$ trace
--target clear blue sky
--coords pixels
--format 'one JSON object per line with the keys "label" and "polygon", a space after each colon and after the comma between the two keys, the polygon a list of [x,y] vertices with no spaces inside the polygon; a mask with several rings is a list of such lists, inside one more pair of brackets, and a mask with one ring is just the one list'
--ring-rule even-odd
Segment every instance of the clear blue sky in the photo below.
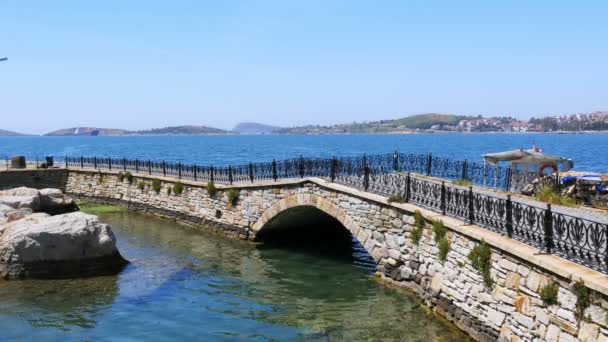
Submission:
{"label": "clear blue sky", "polygon": [[0,63],[0,128],[32,133],[73,126],[112,127],[134,129],[183,124],[200,124],[228,128],[241,121],[255,121],[281,125],[320,124],[385,119],[427,112],[493,115],[511,115],[522,118],[551,114],[608,110],[608,1],[327,1],[52,1],[0,0],[0,56],[10,57],[8,62]]}

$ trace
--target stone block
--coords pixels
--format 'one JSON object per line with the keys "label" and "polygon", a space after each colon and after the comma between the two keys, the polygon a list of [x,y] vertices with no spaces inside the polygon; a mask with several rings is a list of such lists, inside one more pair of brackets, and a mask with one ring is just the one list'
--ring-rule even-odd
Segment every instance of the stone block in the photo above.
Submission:
{"label": "stone block", "polygon": [[399,260],[401,259],[401,255],[400,251],[393,249],[389,249],[388,252],[389,257],[395,259],[395,260]]}
{"label": "stone block", "polygon": [[501,327],[505,319],[505,314],[496,310],[492,308],[488,308],[486,312],[488,322],[492,324],[496,327]]}
{"label": "stone block", "polygon": [[511,272],[510,271],[507,275],[505,282],[505,287],[513,290],[517,290],[519,289],[521,277],[519,273]]}
{"label": "stone block", "polygon": [[430,284],[430,290],[433,296],[436,296],[440,294],[443,282],[443,279],[441,274],[437,273],[433,277]]}
{"label": "stone block", "polygon": [[531,271],[526,278],[526,287],[535,292],[538,292],[539,288],[549,283],[549,279],[545,276],[533,271]]}
{"label": "stone block", "polygon": [[547,331],[545,335],[544,340],[548,342],[557,342],[559,341],[560,329],[558,326],[552,324],[548,326]]}
{"label": "stone block", "polygon": [[504,258],[499,259],[498,261],[498,265],[502,268],[512,272],[517,272],[518,266],[517,264],[503,257]]}
{"label": "stone block", "polygon": [[569,310],[574,310],[576,303],[576,296],[571,292],[567,290],[562,287],[560,287],[558,293],[557,299],[561,306]]}
{"label": "stone block", "polygon": [[578,329],[576,325],[568,321],[556,316],[552,314],[549,315],[549,320],[550,324],[555,325],[562,331],[564,331],[573,335],[577,333]]}
{"label": "stone block", "polygon": [[581,342],[596,342],[598,338],[600,331],[600,329],[598,325],[590,323],[582,322],[581,322],[579,331],[578,336]]}
{"label": "stone block", "polygon": [[530,301],[529,297],[525,295],[521,295],[516,298],[515,303],[516,311],[525,315],[530,315],[531,313],[530,307],[531,309]]}

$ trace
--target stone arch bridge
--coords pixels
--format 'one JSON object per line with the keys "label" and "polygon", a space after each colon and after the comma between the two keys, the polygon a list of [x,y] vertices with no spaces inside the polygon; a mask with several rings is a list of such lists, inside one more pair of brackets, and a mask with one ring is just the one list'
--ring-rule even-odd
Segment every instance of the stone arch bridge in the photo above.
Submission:
{"label": "stone arch bridge", "polygon": [[[408,203],[389,202],[387,197],[315,177],[217,185],[217,193],[210,195],[206,183],[137,173],[127,178],[118,172],[70,168],[53,170],[0,171],[0,188],[10,186],[59,187],[72,196],[94,201],[122,205],[134,210],[144,211],[242,239],[254,240],[277,218],[301,208],[333,218],[352,234],[376,261],[378,274],[384,279],[412,288],[435,310],[477,340],[553,340],[564,339],[589,341],[607,339],[608,324],[605,319],[608,306],[608,275],[553,255],[541,254],[539,249],[467,222],[442,215],[441,211],[459,210],[466,213],[467,208],[453,203],[447,208],[445,202],[433,211]],[[492,285],[488,285],[478,270],[473,267],[467,255],[483,240],[491,246],[491,273]],[[586,320],[580,323],[574,316],[576,297],[571,286],[571,279],[582,279],[590,292],[590,302],[585,310]],[[440,219],[448,229],[449,246],[445,260],[441,260],[430,222]],[[554,281],[559,287],[559,306],[546,306],[541,302],[539,292],[544,286]],[[413,214],[418,209],[427,221],[418,245],[412,242]],[[429,196],[440,196],[453,200],[461,197],[449,195],[443,184],[437,192],[431,191]],[[238,192],[238,200],[231,203],[229,192]],[[154,187],[160,183],[160,189]]]}

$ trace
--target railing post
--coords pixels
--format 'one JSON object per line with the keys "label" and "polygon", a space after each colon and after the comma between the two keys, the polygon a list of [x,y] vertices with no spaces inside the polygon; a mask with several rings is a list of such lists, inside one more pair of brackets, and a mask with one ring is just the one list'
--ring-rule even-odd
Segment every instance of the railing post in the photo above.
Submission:
{"label": "railing post", "polygon": [[367,191],[369,187],[369,169],[367,165],[367,157],[364,153],[363,160],[363,186],[365,191]]}
{"label": "railing post", "polygon": [[250,162],[248,167],[249,169],[249,176],[251,183],[254,183],[254,175],[253,166],[251,162]]}
{"label": "railing post", "polygon": [[427,176],[429,176],[431,175],[432,167],[432,153],[429,153],[427,159],[426,172]]}
{"label": "railing post", "polygon": [[551,255],[553,244],[553,220],[552,213],[551,204],[547,204],[547,209],[545,210],[544,223],[544,236],[546,252]]}
{"label": "railing post", "polygon": [[148,165],[148,171],[149,175],[152,175],[151,161],[149,159],[147,163]]}
{"label": "railing post", "polygon": [[233,178],[232,169],[230,165],[229,164],[228,170],[229,174],[228,175],[229,184],[233,185]]}
{"label": "railing post", "polygon": [[123,158],[122,161],[123,167],[123,171],[126,171],[126,158]]}
{"label": "railing post", "polygon": [[411,176],[409,170],[406,177],[406,185],[405,198],[405,202],[409,202],[410,201],[411,193]]}
{"label": "railing post", "polygon": [[210,181],[213,182],[214,182],[214,167],[212,166],[210,166]]}
{"label": "railing post", "polygon": [[468,161],[465,159],[462,166],[462,172],[461,179],[463,180],[467,180],[468,178]]}
{"label": "railing post", "polygon": [[330,178],[331,182],[334,182],[336,177],[337,165],[337,160],[335,156],[333,156],[331,161],[330,172]]}
{"label": "railing post", "polygon": [[510,167],[507,170],[506,178],[505,183],[505,191],[510,191],[511,186],[512,170]]}
{"label": "railing post", "polygon": [[178,162],[177,166],[178,168],[178,179],[181,179],[182,173],[182,166],[181,162]]}
{"label": "railing post", "polygon": [[304,176],[304,160],[301,154],[300,157],[299,168],[300,178],[303,178]]}
{"label": "railing post", "polygon": [[97,169],[98,167],[97,162],[97,158],[95,157],[97,156],[93,157],[94,167],[94,169]]}
{"label": "railing post", "polygon": [[166,164],[164,160],[163,160],[161,165],[162,165],[163,176],[166,176]]}
{"label": "railing post", "polygon": [[197,181],[197,176],[198,166],[196,163],[193,167],[194,182],[195,181]]}
{"label": "railing post", "polygon": [[135,165],[136,173],[139,173],[139,162],[137,158],[135,161]]}
{"label": "railing post", "polygon": [[506,228],[507,234],[509,238],[512,238],[513,234],[513,224],[512,209],[512,205],[511,194],[507,195],[506,206]]}
{"label": "railing post", "polygon": [[[65,167],[68,168],[69,166],[69,162],[68,157],[66,154],[64,161]],[[8,156],[7,158],[7,166],[8,164]],[[7,168],[8,170],[8,167]]]}
{"label": "railing post", "polygon": [[80,161],[81,169],[85,168],[84,167],[84,157],[82,156],[80,157]]}
{"label": "railing post", "polygon": [[468,200],[468,216],[469,224],[473,226],[475,218],[474,209],[474,198],[473,187],[469,185]]}
{"label": "railing post", "polygon": [[399,171],[399,160],[398,153],[395,149],[393,156],[393,170],[395,171]]}
{"label": "railing post", "polygon": [[273,159],[272,164],[272,177],[275,182],[277,181],[278,177],[277,171],[277,167],[276,160]]}
{"label": "railing post", "polygon": [[110,172],[112,169],[112,159],[110,158],[108,158],[108,165]]}
{"label": "railing post", "polygon": [[446,215],[446,190],[445,181],[442,181],[441,188],[441,204],[440,204],[442,215]]}

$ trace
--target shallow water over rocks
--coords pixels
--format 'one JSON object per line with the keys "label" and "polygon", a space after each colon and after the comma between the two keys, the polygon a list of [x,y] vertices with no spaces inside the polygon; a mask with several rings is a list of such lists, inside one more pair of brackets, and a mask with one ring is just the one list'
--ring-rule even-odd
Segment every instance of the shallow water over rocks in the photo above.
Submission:
{"label": "shallow water over rocks", "polygon": [[121,253],[131,262],[119,275],[67,280],[29,280],[0,283],[0,327],[2,339],[51,340],[190,340],[223,341],[246,340],[263,341],[278,340],[337,341],[379,340],[412,341],[462,341],[468,338],[455,328],[426,310],[415,296],[406,291],[378,283],[372,276],[369,263],[362,259],[356,246],[344,255],[338,255],[324,244],[305,248],[283,247],[275,243],[258,244],[228,239],[146,215],[118,211],[100,214],[101,220],[110,223],[116,235]]}

